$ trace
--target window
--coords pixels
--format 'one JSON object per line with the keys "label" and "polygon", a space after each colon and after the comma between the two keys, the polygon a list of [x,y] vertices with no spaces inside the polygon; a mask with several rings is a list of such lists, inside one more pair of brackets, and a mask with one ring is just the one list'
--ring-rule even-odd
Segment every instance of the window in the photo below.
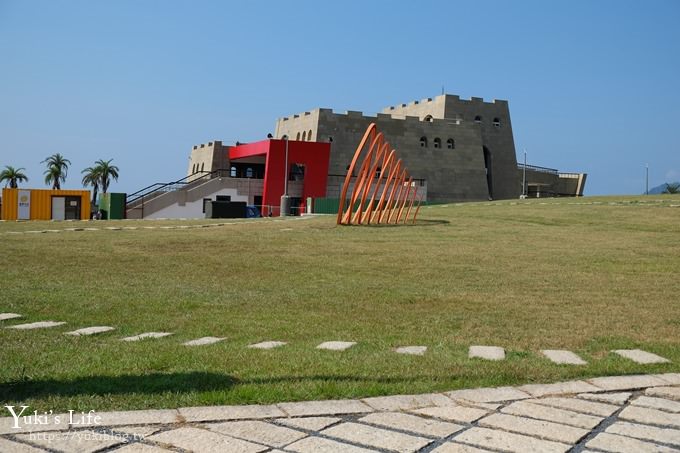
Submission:
{"label": "window", "polygon": [[382,167],[380,166],[379,165],[376,169],[375,177],[376,175],[376,177],[380,177],[382,172]]}
{"label": "window", "polygon": [[433,142],[434,148],[437,149],[441,148],[441,139],[438,137],[436,137]]}
{"label": "window", "polygon": [[308,140],[311,141],[312,141],[312,130],[310,129],[308,133]]}
{"label": "window", "polygon": [[232,166],[230,169],[230,177],[234,178],[235,177],[237,176],[237,171],[236,167]]}
{"label": "window", "polygon": [[300,139],[300,132],[298,132],[296,136],[296,141],[299,141]]}
{"label": "window", "polygon": [[253,169],[250,167],[248,167],[246,171],[246,177],[248,178],[252,178],[253,176]]}
{"label": "window", "polygon": [[203,205],[202,212],[205,213],[206,211],[206,206],[207,204],[212,202],[212,199],[210,198],[204,198],[203,201]]}
{"label": "window", "polygon": [[427,146],[427,138],[424,136],[420,138],[420,146],[424,148],[428,147]]}
{"label": "window", "polygon": [[481,123],[482,121],[482,117],[478,115],[476,117],[475,115],[474,122],[477,123]]}
{"label": "window", "polygon": [[433,119],[432,115],[429,115],[425,116],[423,120],[427,122],[432,122],[433,120]]}
{"label": "window", "polygon": [[306,131],[303,131],[302,136],[302,141],[306,141]]}
{"label": "window", "polygon": [[447,149],[455,149],[455,143],[454,139],[450,138],[447,141]]}
{"label": "window", "polygon": [[494,118],[493,119],[493,126],[500,128],[501,124],[500,119],[496,117]]}

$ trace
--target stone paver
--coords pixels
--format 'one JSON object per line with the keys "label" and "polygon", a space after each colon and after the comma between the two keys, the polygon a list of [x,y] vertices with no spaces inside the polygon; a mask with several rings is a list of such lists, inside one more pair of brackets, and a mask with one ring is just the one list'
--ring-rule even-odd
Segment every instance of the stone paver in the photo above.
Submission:
{"label": "stone paver", "polygon": [[573,394],[577,393],[598,391],[598,388],[584,381],[569,381],[571,382],[566,382],[551,384],[531,384],[518,387],[519,389],[536,397],[540,397],[548,395],[567,394]]}
{"label": "stone paver", "polygon": [[454,391],[446,393],[446,395],[455,400],[464,400],[482,403],[488,403],[517,400],[529,398],[532,396],[527,393],[512,387],[499,387],[497,388],[487,388],[463,390]]}
{"label": "stone paver", "polygon": [[286,450],[302,453],[375,453],[375,450],[371,450],[328,439],[317,437],[308,437],[286,447]]}
{"label": "stone paver", "polygon": [[667,363],[671,362],[669,360],[655,354],[651,353],[642,350],[636,349],[631,350],[617,350],[611,351],[623,357],[631,360],[637,363],[642,364]]}
{"label": "stone paver", "polygon": [[378,412],[363,417],[358,421],[402,431],[406,431],[427,436],[443,438],[463,429],[463,425],[457,425],[452,423],[435,420],[397,412]]}
{"label": "stone paver", "polygon": [[205,425],[210,430],[222,434],[275,447],[283,447],[307,436],[307,434],[291,429],[274,425],[266,422],[254,420],[256,421],[236,421]]}
{"label": "stone paver", "polygon": [[603,377],[587,379],[587,382],[600,388],[607,391],[630,390],[648,387],[663,386],[667,385],[667,382],[657,377],[648,375],[633,375],[629,376],[621,376]]}
{"label": "stone paver", "polygon": [[178,416],[179,414],[178,410],[172,409],[162,409],[160,410],[145,410],[108,412],[100,414],[101,419],[101,423],[93,423],[88,427],[101,426],[116,426],[133,425],[156,424],[164,424],[177,423],[179,420]]}
{"label": "stone paver", "polygon": [[675,400],[680,401],[680,387],[658,387],[645,390],[645,394],[651,396],[655,396],[662,397]]}
{"label": "stone paver", "polygon": [[171,450],[164,449],[158,446],[154,446],[138,443],[134,443],[129,445],[124,446],[113,451],[117,453],[169,453]]}
{"label": "stone paver", "polygon": [[653,375],[656,377],[663,380],[669,384],[674,385],[680,385],[680,373],[667,373],[663,374]]}
{"label": "stone paver", "polygon": [[629,399],[633,393],[627,392],[618,392],[616,393],[585,393],[576,395],[580,398],[583,399],[621,405],[625,404]]}
{"label": "stone paver", "polygon": [[324,430],[321,433],[327,436],[336,438],[363,445],[391,450],[404,453],[414,452],[424,447],[432,442],[430,439],[414,436],[356,423],[349,422],[340,424]]}
{"label": "stone paver", "polygon": [[337,415],[363,413],[373,412],[373,408],[358,400],[327,400],[325,401],[316,401],[302,402],[282,403],[278,404],[279,408],[291,417],[300,416]]}
{"label": "stone paver", "polygon": [[494,453],[490,450],[488,450],[470,446],[453,442],[447,442],[438,447],[434,449],[431,453]]}
{"label": "stone paver", "polygon": [[332,425],[338,423],[342,419],[334,417],[304,417],[302,418],[284,418],[274,420],[277,422],[284,425],[309,431],[319,431]]}
{"label": "stone paver", "polygon": [[357,344],[355,342],[339,341],[329,341],[320,344],[315,348],[318,349],[338,351],[343,351]]}
{"label": "stone paver", "polygon": [[579,356],[571,351],[565,350],[541,350],[541,353],[554,363],[558,364],[581,365],[587,365],[587,362]]}
{"label": "stone paver", "polygon": [[620,407],[616,405],[589,401],[584,401],[576,398],[554,397],[546,398],[527,400],[525,401],[527,402],[549,406],[602,417],[608,417],[618,410]]}
{"label": "stone paver", "polygon": [[502,347],[488,346],[469,346],[468,358],[479,358],[496,361],[505,359],[505,351]]}
{"label": "stone paver", "polygon": [[570,449],[569,445],[552,441],[543,440],[524,435],[505,432],[479,427],[475,427],[466,431],[455,437],[456,441],[486,448],[521,453],[532,452],[553,453],[562,453],[566,452]]}
{"label": "stone paver", "polygon": [[8,320],[13,319],[20,318],[23,316],[22,315],[14,313],[0,313],[0,321]]}
{"label": "stone paver", "polygon": [[34,322],[32,323],[13,325],[5,328],[12,329],[28,330],[32,329],[49,328],[54,327],[66,324],[66,322],[46,321],[39,322]]}
{"label": "stone paver", "polygon": [[183,345],[188,346],[197,346],[213,344],[224,340],[226,338],[212,337],[204,337],[188,341],[183,343]]}
{"label": "stone paver", "polygon": [[402,346],[404,347],[399,347],[395,349],[395,352],[400,354],[415,355],[423,355],[427,352],[427,347],[425,346]]}
{"label": "stone paver", "polygon": [[618,434],[643,440],[659,442],[676,446],[680,446],[680,430],[668,428],[662,428],[619,421],[610,426],[606,430],[607,433]]}
{"label": "stone paver", "polygon": [[194,407],[180,408],[178,411],[179,415],[188,422],[200,422],[226,420],[263,419],[288,416],[284,412],[275,405],[246,405],[244,406],[216,406]]}
{"label": "stone paver", "polygon": [[257,444],[211,432],[206,430],[190,427],[184,427],[160,433],[149,437],[148,440],[170,445],[191,451],[203,452],[216,451],[227,451],[235,453],[255,453],[267,450],[268,448]]}
{"label": "stone paver", "polygon": [[460,406],[449,406],[447,407],[431,407],[412,411],[417,414],[450,421],[466,423],[471,423],[483,417],[489,413],[489,411],[484,409]]}
{"label": "stone paver", "polygon": [[449,398],[442,394],[423,394],[419,395],[398,395],[390,396],[365,398],[362,401],[377,410],[386,411],[399,411],[416,409],[435,406],[450,406],[456,404]]}
{"label": "stone paver", "polygon": [[582,428],[592,429],[600,423],[603,418],[578,413],[572,411],[519,401],[511,404],[500,411],[508,414],[555,422]]}
{"label": "stone paver", "polygon": [[589,430],[574,427],[542,420],[536,420],[512,415],[495,413],[478,421],[478,425],[483,427],[492,428],[528,435],[549,440],[574,444],[589,434]]}
{"label": "stone paver", "polygon": [[127,434],[129,437],[129,439],[137,440],[141,440],[161,430],[161,427],[156,425],[144,425],[140,426],[130,426],[116,427],[112,430],[117,433]]}
{"label": "stone paver", "polygon": [[43,453],[47,451],[42,449],[37,448],[24,444],[12,441],[4,438],[0,438],[0,452],[23,453]]}
{"label": "stone paver", "polygon": [[130,342],[139,341],[145,339],[155,339],[164,337],[172,335],[172,333],[164,332],[148,332],[137,335],[123,338],[120,340]]}
{"label": "stone paver", "polygon": [[86,336],[111,331],[116,329],[114,327],[106,326],[94,326],[90,327],[84,328],[69,332],[66,332],[67,335],[78,336]]}
{"label": "stone paver", "polygon": [[249,348],[262,349],[271,349],[283,346],[287,344],[286,342],[278,341],[264,341],[266,342],[255,343],[257,344],[252,344],[248,346]]}
{"label": "stone paver", "polygon": [[122,436],[118,436],[97,432],[90,430],[79,430],[77,431],[36,433],[19,435],[15,436],[21,440],[54,450],[65,451],[76,453],[90,453],[124,443],[126,439]]}
{"label": "stone paver", "polygon": [[680,402],[672,401],[662,398],[653,397],[645,396],[640,396],[632,401],[631,404],[637,406],[641,406],[649,408],[657,409],[669,412],[680,413]]}
{"label": "stone paver", "polygon": [[660,453],[673,452],[677,453],[676,449],[660,446],[653,443],[605,432],[599,434],[591,440],[587,442],[586,447],[617,453]]}
{"label": "stone paver", "polygon": [[619,418],[645,424],[668,426],[676,428],[680,428],[680,414],[674,414],[653,409],[636,406],[628,406],[619,414]]}

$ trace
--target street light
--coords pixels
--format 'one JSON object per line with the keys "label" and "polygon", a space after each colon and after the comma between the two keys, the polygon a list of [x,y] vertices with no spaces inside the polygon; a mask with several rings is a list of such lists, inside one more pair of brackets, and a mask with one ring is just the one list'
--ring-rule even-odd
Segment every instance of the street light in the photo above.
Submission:
{"label": "street light", "polygon": [[288,144],[289,138],[287,135],[283,135],[282,138],[285,142],[285,155],[284,178],[284,193],[281,197],[280,206],[280,216],[287,216],[289,209],[289,200],[287,192],[288,186]]}
{"label": "street light", "polygon": [[649,164],[646,164],[646,189],[645,194],[648,195],[649,195]]}
{"label": "street light", "polygon": [[522,197],[526,199],[526,174],[527,156],[527,152],[525,148],[524,150],[524,161],[523,174],[523,178]]}

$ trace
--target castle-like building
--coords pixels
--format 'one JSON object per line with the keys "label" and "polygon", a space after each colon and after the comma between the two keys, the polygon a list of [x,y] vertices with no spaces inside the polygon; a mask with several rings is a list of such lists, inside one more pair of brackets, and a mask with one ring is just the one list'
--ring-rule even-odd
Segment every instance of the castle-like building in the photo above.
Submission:
{"label": "castle-like building", "polygon": [[278,198],[284,193],[301,206],[310,198],[337,199],[351,160],[369,124],[375,123],[402,160],[410,175],[417,180],[418,192],[427,201],[457,201],[519,198],[523,194],[529,197],[560,196],[582,196],[587,175],[580,173],[562,173],[555,169],[523,165],[517,162],[508,102],[501,100],[488,102],[476,97],[466,100],[454,95],[443,94],[436,97],[385,108],[375,116],[369,116],[357,111],[338,113],[326,108],[320,108],[277,119],[274,133],[267,140],[246,144],[225,145],[220,140],[192,146],[185,185],[176,191],[150,194],[128,204],[128,216],[192,217],[201,215],[203,204],[218,197],[261,206],[265,212],[277,212]]}

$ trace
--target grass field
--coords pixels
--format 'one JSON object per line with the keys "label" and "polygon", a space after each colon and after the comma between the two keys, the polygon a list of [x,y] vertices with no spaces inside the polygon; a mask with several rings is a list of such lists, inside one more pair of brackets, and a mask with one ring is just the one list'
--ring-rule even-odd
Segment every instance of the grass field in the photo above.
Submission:
{"label": "grass field", "polygon": [[[81,222],[0,222],[0,312],[22,313],[25,319],[1,322],[4,326],[42,320],[67,321],[63,327],[30,331],[0,330],[0,399],[3,404],[26,403],[38,410],[97,410],[157,408],[197,405],[257,403],[439,391],[470,387],[520,384],[615,374],[680,371],[680,196],[651,196],[544,200],[439,205],[423,208],[416,226],[336,227],[331,216],[299,220],[264,219],[209,228],[78,231],[37,234],[8,234],[17,231],[72,228]],[[671,359],[671,364],[637,365],[609,352],[621,348],[640,348]],[[538,353],[539,349],[570,349],[589,361],[588,366],[555,366]],[[473,344],[503,346],[508,352],[505,362],[489,362],[467,358],[467,347]],[[128,221],[85,223],[86,227],[206,224],[202,221]],[[95,336],[75,338],[62,333],[92,325],[111,325],[117,330]],[[171,337],[134,343],[120,342],[121,337],[149,331],[175,332]],[[331,340],[357,341],[358,345],[344,352],[315,350],[316,344]],[[227,337],[226,342],[188,348],[180,343],[203,336]],[[395,346],[423,345],[429,348],[425,357],[394,354]],[[289,345],[269,351],[248,349],[246,345],[265,340],[285,340]]]}

